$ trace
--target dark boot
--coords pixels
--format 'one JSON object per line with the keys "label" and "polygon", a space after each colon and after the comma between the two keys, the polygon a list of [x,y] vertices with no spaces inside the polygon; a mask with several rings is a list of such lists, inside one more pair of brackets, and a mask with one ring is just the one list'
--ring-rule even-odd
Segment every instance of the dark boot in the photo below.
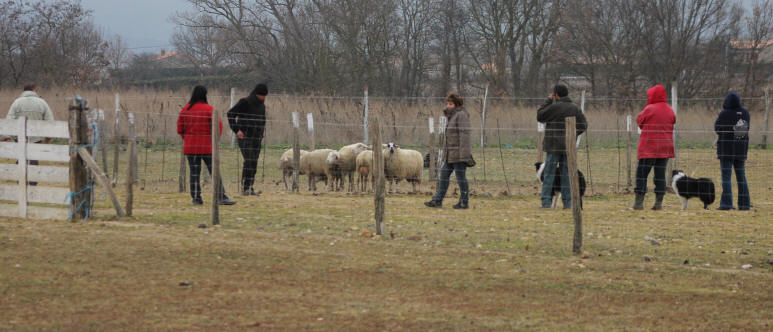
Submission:
{"label": "dark boot", "polygon": [[634,205],[629,208],[631,210],[642,210],[644,209],[643,204],[645,196],[645,194],[636,193]]}
{"label": "dark boot", "polygon": [[663,206],[662,205],[665,194],[657,193],[656,196],[656,200],[654,205],[652,208],[652,210],[662,210],[663,208]]}
{"label": "dark boot", "polygon": [[442,208],[442,202],[440,201],[430,200],[432,201],[425,202],[424,205],[428,207],[435,208]]}
{"label": "dark boot", "polygon": [[231,200],[228,196],[224,195],[223,195],[221,199],[218,203],[220,204],[218,205],[227,205],[225,206],[235,205],[236,203],[236,201]]}
{"label": "dark boot", "polygon": [[453,206],[452,208],[455,209],[469,209],[468,203],[467,203],[460,201],[460,202]]}

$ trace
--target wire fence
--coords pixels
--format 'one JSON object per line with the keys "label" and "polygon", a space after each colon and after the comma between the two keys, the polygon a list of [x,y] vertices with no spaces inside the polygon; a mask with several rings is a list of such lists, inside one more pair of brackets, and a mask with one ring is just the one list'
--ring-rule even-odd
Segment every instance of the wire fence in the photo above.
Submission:
{"label": "wire fence", "polygon": [[[432,150],[437,151],[441,148],[439,128],[444,102],[436,98],[396,99],[375,98],[366,103],[360,97],[307,97],[271,96],[267,102],[267,117],[264,137],[257,169],[255,190],[265,192],[284,190],[283,174],[279,167],[281,155],[292,146],[293,130],[292,112],[302,113],[300,143],[303,150],[334,149],[358,142],[369,143],[365,131],[367,112],[380,114],[383,142],[393,142],[406,149],[416,150],[423,156]],[[541,133],[536,120],[536,110],[543,101],[536,99],[492,99],[486,101],[485,122],[482,98],[468,98],[465,107],[471,113],[473,150],[478,165],[468,170],[472,196],[538,195],[541,190],[534,163],[544,160],[545,156],[538,147]],[[164,193],[179,191],[188,181],[189,169],[182,151],[182,138],[177,133],[177,121],[184,98],[170,100],[156,101],[158,107],[154,109],[126,106],[127,101],[116,102],[118,111],[105,111],[101,133],[104,146],[99,160],[114,181],[124,181],[128,130],[126,124],[128,112],[133,113],[137,142],[136,180],[140,190]],[[635,120],[645,101],[588,98],[581,101],[589,126],[579,145],[578,166],[587,180],[586,196],[631,193],[636,182],[637,148],[639,137]],[[721,108],[722,98],[679,99],[675,139],[677,143],[677,155],[672,168],[683,170],[688,176],[712,178],[718,189],[721,183],[720,166],[714,146],[717,136],[714,130],[714,122]],[[761,148],[765,134],[765,99],[753,99],[744,101],[751,112],[750,146],[746,170],[753,204],[767,204],[773,192],[773,181],[768,176],[773,156],[769,150]],[[242,176],[244,159],[226,119],[223,115],[223,133],[220,139],[220,168],[226,193],[237,196],[242,190]],[[421,177],[420,192],[426,194],[435,191],[436,175],[424,168]],[[235,101],[231,96],[210,96],[210,103],[224,114]],[[395,189],[396,193],[410,192],[413,188],[404,182]],[[206,191],[210,184],[205,170],[202,179]],[[300,181],[302,190],[308,190],[305,180]]]}

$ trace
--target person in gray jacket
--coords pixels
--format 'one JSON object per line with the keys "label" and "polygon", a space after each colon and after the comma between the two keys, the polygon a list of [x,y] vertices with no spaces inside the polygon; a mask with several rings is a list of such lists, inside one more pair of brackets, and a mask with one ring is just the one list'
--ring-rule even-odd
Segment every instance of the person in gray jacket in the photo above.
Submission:
{"label": "person in gray jacket", "polygon": [[[47,102],[38,95],[36,87],[33,83],[24,85],[24,90],[20,97],[15,100],[12,104],[7,115],[7,119],[17,119],[21,117],[25,117],[29,120],[37,120],[54,121],[53,113]],[[42,140],[38,138],[30,141],[39,142]]]}
{"label": "person in gray jacket", "polygon": [[[12,104],[7,115],[7,119],[17,119],[25,116],[28,120],[35,120],[54,121],[53,113],[47,102],[38,95],[36,87],[34,84],[25,84],[23,88],[24,90],[20,97],[15,100]],[[47,143],[47,141],[37,137],[33,137],[28,140],[33,143]],[[30,160],[29,165],[38,165],[40,161],[34,160]],[[29,184],[33,186],[38,184],[35,182],[29,182]]]}
{"label": "person in gray jacket", "polygon": [[537,121],[545,124],[545,134],[543,144],[543,150],[546,154],[543,183],[541,193],[542,208],[550,208],[552,194],[557,168],[560,177],[561,189],[561,196],[564,208],[567,209],[571,207],[571,198],[568,174],[565,132],[565,117],[576,117],[576,131],[578,136],[586,131],[587,125],[586,119],[579,107],[568,97],[568,88],[563,85],[556,85],[553,92],[538,110]]}

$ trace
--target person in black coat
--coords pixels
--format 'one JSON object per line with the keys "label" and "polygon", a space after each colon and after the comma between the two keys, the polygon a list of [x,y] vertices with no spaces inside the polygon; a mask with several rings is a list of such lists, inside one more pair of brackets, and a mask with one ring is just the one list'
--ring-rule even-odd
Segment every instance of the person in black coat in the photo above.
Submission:
{"label": "person in black coat", "polygon": [[717,155],[720,162],[723,193],[721,197],[719,210],[733,210],[731,174],[735,170],[738,188],[738,210],[749,210],[751,205],[748,185],[745,175],[745,163],[747,156],[749,140],[750,118],[749,112],[742,107],[741,99],[737,93],[730,91],[723,104],[723,109],[720,113],[715,123],[715,131],[718,135],[717,146]]}
{"label": "person in black coat", "polygon": [[246,196],[253,195],[257,196],[253,186],[263,139],[266,121],[266,115],[265,100],[268,93],[268,87],[261,83],[256,86],[247,98],[240,99],[238,103],[228,111],[227,115],[229,124],[231,129],[236,135],[238,139],[238,144],[244,160],[242,174],[242,193]]}
{"label": "person in black coat", "polygon": [[568,88],[563,85],[556,85],[553,92],[538,110],[537,121],[545,124],[545,134],[543,142],[543,149],[546,153],[544,177],[541,193],[542,208],[550,208],[552,201],[552,192],[555,180],[558,176],[562,184],[561,195],[564,208],[567,209],[571,207],[571,197],[568,174],[565,133],[565,117],[576,117],[576,135],[581,135],[587,128],[587,121],[581,110],[568,96]]}

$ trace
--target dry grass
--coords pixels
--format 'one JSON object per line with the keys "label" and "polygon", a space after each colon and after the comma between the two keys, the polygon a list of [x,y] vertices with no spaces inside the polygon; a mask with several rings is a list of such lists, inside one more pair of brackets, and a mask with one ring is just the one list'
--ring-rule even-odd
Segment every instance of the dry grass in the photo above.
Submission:
{"label": "dry grass", "polygon": [[[668,194],[665,211],[626,212],[631,195],[606,194],[586,198],[584,215],[585,257],[570,254],[573,225],[569,212],[539,210],[533,182],[518,170],[521,194],[514,197],[473,197],[471,211],[428,210],[421,205],[427,196],[396,195],[388,197],[386,235],[377,239],[360,236],[364,229],[372,230],[372,197],[338,193],[288,194],[268,182],[278,177],[273,165],[268,165],[263,197],[236,197],[238,205],[221,209],[222,226],[201,229],[196,226],[208,222],[208,208],[191,206],[187,194],[170,193],[175,186],[154,184],[137,193],[134,218],[111,222],[112,210],[106,201],[99,201],[96,217],[85,223],[1,220],[0,229],[0,330],[128,330],[303,329],[336,330],[688,330],[769,330],[773,324],[773,293],[767,291],[773,281],[773,227],[769,189],[753,183],[767,181],[763,171],[751,173],[754,209],[748,212],[703,211],[694,203],[689,211],[678,211],[678,198]],[[506,157],[508,167],[529,169],[533,156],[524,149]],[[479,192],[496,192],[503,187],[501,175],[491,175],[490,183],[473,186]],[[615,180],[598,169],[599,183]],[[711,156],[710,151],[697,150],[689,156]],[[151,154],[151,169],[158,169],[156,152]],[[235,178],[235,168],[226,167],[227,178]],[[269,148],[268,157],[274,159],[281,151]],[[615,151],[601,151],[603,157],[614,155]],[[763,160],[769,155],[760,151],[757,157]],[[703,159],[684,160],[690,165]]]}
{"label": "dry grass", "polygon": [[[533,198],[474,199],[472,210],[460,212],[449,209],[430,212],[420,206],[423,197],[401,196],[388,199],[387,236],[376,239],[360,237],[362,229],[371,229],[370,197],[329,194],[319,196],[274,193],[257,198],[239,199],[239,205],[223,210],[223,226],[199,230],[196,226],[207,221],[206,208],[189,207],[187,197],[177,194],[140,194],[136,219],[114,222],[99,218],[83,223],[6,220],[0,222],[0,294],[0,329],[130,330],[145,329],[241,329],[252,328],[294,330],[308,328],[324,330],[433,330],[526,329],[553,330],[687,330],[770,329],[773,322],[773,294],[766,291],[773,280],[770,207],[750,212],[677,211],[675,198],[669,197],[666,212],[623,212],[629,197],[615,196],[594,198],[586,203],[585,259],[570,255],[571,221],[568,212],[537,210]],[[742,264],[753,264],[752,270],[741,270]],[[103,205],[99,215],[111,214]],[[644,237],[652,238],[660,244],[654,245]]]}

